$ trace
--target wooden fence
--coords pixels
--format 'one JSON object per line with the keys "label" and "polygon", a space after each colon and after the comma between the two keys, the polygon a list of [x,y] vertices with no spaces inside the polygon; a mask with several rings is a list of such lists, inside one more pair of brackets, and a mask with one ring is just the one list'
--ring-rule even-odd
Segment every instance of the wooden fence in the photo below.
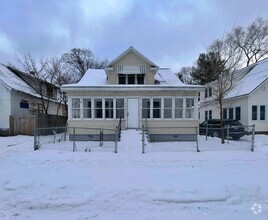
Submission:
{"label": "wooden fence", "polygon": [[9,133],[10,136],[17,135],[33,135],[36,128],[58,127],[60,127],[66,126],[67,121],[67,117],[63,116],[54,115],[50,115],[38,114],[40,115],[32,116],[15,116],[11,115],[9,121],[10,124]]}

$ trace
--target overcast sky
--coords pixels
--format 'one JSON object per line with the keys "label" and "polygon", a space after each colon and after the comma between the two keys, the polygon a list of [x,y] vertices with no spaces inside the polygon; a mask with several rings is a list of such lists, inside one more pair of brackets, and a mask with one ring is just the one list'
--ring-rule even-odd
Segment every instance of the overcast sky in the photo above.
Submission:
{"label": "overcast sky", "polygon": [[199,53],[204,52],[207,46],[214,40],[238,25],[247,26],[259,16],[268,19],[268,0],[10,0],[1,2],[0,25],[0,62],[6,64],[10,62],[14,64],[14,53],[22,54],[28,52],[37,58],[58,56],[75,47],[91,49],[97,57],[112,60],[131,45],[139,51],[159,66],[172,68],[173,71],[177,71],[183,66],[192,65],[197,58]]}

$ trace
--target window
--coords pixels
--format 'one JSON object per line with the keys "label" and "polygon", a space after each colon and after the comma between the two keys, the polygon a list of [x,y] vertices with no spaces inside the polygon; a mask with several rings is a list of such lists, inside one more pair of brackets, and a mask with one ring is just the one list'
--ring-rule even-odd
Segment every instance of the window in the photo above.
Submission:
{"label": "window", "polygon": [[212,110],[209,110],[209,119],[212,119]]}
{"label": "window", "polygon": [[48,84],[46,88],[46,93],[48,97],[52,97],[53,95],[53,91],[54,89],[52,85]]}
{"label": "window", "polygon": [[116,99],[116,118],[124,118],[124,99],[122,98],[120,99]]}
{"label": "window", "polygon": [[212,87],[209,87],[209,97],[213,96],[212,95]]}
{"label": "window", "polygon": [[142,99],[142,118],[150,118],[150,99],[148,98],[144,99]]}
{"label": "window", "polygon": [[223,119],[227,119],[227,109],[225,107],[223,110]]}
{"label": "window", "polygon": [[73,98],[72,101],[72,118],[80,118],[80,98]]}
{"label": "window", "polygon": [[261,105],[260,108],[260,120],[265,120],[265,112],[266,108],[265,107],[267,106]]}
{"label": "window", "polygon": [[229,119],[233,119],[233,108],[229,108]]}
{"label": "window", "polygon": [[144,84],[144,74],[140,74],[138,75],[137,76],[137,84]]}
{"label": "window", "polygon": [[124,74],[118,74],[118,84],[126,84],[126,75]]}
{"label": "window", "polygon": [[164,118],[172,118],[172,99],[170,98],[164,98]]}
{"label": "window", "polygon": [[186,98],[186,111],[185,118],[193,118],[194,116],[194,99],[192,98]]}
{"label": "window", "polygon": [[208,111],[205,111],[205,120],[208,120]]}
{"label": "window", "polygon": [[241,120],[241,107],[236,107],[235,110],[235,119],[237,120]]}
{"label": "window", "polygon": [[128,77],[128,84],[135,84],[135,75],[133,74],[129,74]]}
{"label": "window", "polygon": [[91,111],[92,109],[91,100],[90,98],[87,98],[83,99],[83,117],[86,118],[91,118],[92,116]]}
{"label": "window", "polygon": [[27,100],[21,100],[20,104],[20,108],[30,109],[29,108],[29,104]]}
{"label": "window", "polygon": [[105,99],[105,118],[113,118],[113,100],[112,98],[109,98]]}
{"label": "window", "polygon": [[159,98],[154,98],[153,101],[153,118],[161,118],[161,99]]}
{"label": "window", "polygon": [[253,106],[252,107],[252,120],[257,120],[257,106],[255,105]]}
{"label": "window", "polygon": [[102,118],[102,107],[103,107],[102,103],[102,99],[94,99],[94,103],[95,107],[94,105],[95,109],[95,113],[94,114],[95,118]]}
{"label": "window", "polygon": [[206,87],[205,92],[205,98],[209,97],[208,96],[208,89]]}
{"label": "window", "polygon": [[183,118],[183,98],[176,98],[175,101],[175,118]]}

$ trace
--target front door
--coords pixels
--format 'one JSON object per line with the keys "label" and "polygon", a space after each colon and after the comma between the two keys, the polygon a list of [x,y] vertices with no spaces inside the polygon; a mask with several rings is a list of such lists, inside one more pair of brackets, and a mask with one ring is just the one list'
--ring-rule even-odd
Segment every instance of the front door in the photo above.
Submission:
{"label": "front door", "polygon": [[139,126],[139,99],[135,98],[137,99],[132,98],[134,99],[128,99],[128,103],[127,122],[127,127],[130,128],[138,128]]}

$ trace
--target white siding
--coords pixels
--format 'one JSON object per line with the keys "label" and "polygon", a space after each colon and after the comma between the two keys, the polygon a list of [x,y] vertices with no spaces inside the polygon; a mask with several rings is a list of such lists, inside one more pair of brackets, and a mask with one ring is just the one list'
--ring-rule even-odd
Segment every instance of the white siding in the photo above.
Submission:
{"label": "white siding", "polygon": [[0,83],[0,95],[1,93],[0,104],[1,108],[0,109],[0,128],[1,130],[5,130],[9,129],[9,116],[11,111],[10,96],[10,90],[5,87]]}
{"label": "white siding", "polygon": [[[250,95],[249,100],[249,114],[248,116],[249,124],[255,124],[256,126],[256,131],[262,132],[263,131],[268,131],[268,80],[265,81],[257,90]],[[256,120],[252,120],[252,105],[257,105],[258,107],[258,116],[257,114],[258,119]],[[265,113],[265,120],[260,120],[260,107],[261,105],[265,105],[266,112]]]}

